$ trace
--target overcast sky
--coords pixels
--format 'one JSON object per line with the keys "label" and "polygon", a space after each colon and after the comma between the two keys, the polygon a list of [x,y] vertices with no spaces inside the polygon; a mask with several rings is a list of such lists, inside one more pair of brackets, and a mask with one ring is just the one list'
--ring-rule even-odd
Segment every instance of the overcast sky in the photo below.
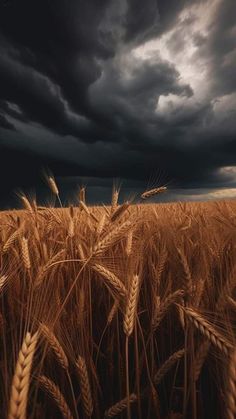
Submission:
{"label": "overcast sky", "polygon": [[64,193],[75,189],[81,181],[89,186],[91,201],[106,201],[114,178],[120,179],[127,194],[165,183],[171,189],[164,199],[203,199],[235,196],[236,176],[236,0],[11,0],[0,0],[0,206],[8,205],[12,200],[12,193],[18,186],[25,190],[33,188],[40,193],[42,168],[47,167],[52,170]]}

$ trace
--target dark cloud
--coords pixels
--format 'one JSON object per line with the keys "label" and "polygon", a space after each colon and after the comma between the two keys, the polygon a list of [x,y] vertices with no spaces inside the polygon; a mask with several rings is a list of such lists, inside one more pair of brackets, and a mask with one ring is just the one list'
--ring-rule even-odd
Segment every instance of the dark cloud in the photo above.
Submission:
{"label": "dark cloud", "polygon": [[15,129],[14,125],[9,122],[5,116],[0,113],[0,127],[7,129],[14,130],[15,130]]}
{"label": "dark cloud", "polygon": [[67,178],[82,176],[98,179],[98,184],[103,178],[110,182],[113,177],[125,178],[131,188],[138,181],[144,186],[153,171],[159,170],[165,174],[165,181],[177,187],[209,187],[215,185],[227,186],[227,178],[220,168],[236,165],[236,80],[235,72],[236,56],[235,1],[163,0],[119,0],[93,0],[88,2],[80,0],[35,1],[25,0],[0,2],[0,166],[3,173],[14,167],[14,172],[8,175],[8,183],[1,187],[3,200],[15,186],[27,187],[38,184],[43,166],[50,166],[56,176]]}

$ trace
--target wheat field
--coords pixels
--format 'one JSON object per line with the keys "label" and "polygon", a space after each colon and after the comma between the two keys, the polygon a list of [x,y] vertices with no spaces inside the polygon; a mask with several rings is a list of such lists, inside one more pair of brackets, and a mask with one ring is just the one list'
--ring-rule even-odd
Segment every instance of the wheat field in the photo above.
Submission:
{"label": "wheat field", "polygon": [[[236,417],[236,361],[235,338],[236,302],[236,202],[228,201],[201,203],[146,204],[118,204],[118,192],[114,190],[111,206],[87,207],[83,189],[78,206],[64,208],[40,207],[22,195],[24,210],[0,212],[0,417],[14,419],[95,418],[159,419],[202,418],[221,418],[232,419]],[[57,188],[54,193],[59,196]]]}

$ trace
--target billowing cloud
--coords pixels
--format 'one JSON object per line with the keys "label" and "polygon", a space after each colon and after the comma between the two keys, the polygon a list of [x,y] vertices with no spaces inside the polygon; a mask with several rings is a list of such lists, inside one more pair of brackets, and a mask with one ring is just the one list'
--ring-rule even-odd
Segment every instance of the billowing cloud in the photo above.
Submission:
{"label": "billowing cloud", "polygon": [[46,1],[36,2],[23,0],[19,2],[13,1],[0,4],[0,167],[16,166],[18,172],[4,187],[5,195],[16,186],[37,184],[42,166],[51,166],[56,176],[75,177],[85,176],[93,179],[106,179],[110,182],[115,176],[124,179],[132,187],[138,179],[144,186],[155,172],[165,173],[164,181],[176,188],[232,188],[232,175],[224,168],[236,166],[236,27],[235,23],[236,1],[210,0],[197,1],[161,0],[142,0],[100,1],[60,0],[56,3]]}

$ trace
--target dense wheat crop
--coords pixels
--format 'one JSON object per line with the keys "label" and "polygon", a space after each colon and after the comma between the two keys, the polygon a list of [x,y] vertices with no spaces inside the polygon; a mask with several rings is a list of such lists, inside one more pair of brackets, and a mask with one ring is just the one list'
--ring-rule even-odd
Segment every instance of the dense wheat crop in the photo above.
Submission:
{"label": "dense wheat crop", "polygon": [[0,213],[0,417],[13,419],[34,418],[136,418],[140,419],[169,418],[235,418],[236,402],[235,325],[236,313],[235,289],[236,285],[236,206],[234,202],[144,205],[117,204],[117,198],[114,193],[111,207],[87,207],[83,198],[79,207],[58,209],[40,207],[25,201],[25,210]]}

